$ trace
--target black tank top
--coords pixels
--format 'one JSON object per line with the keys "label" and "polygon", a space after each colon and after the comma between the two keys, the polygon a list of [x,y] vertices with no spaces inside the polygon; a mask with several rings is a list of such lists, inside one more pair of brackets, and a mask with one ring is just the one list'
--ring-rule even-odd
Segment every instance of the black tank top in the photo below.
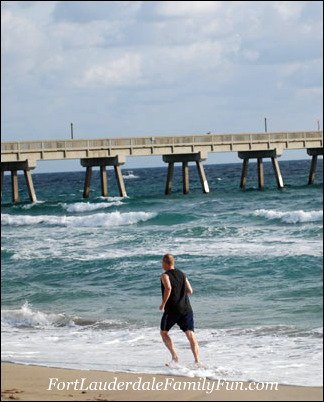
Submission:
{"label": "black tank top", "polygon": [[[190,303],[189,298],[186,292],[186,278],[185,274],[181,271],[176,269],[172,269],[165,272],[169,277],[172,289],[170,296],[165,306],[165,312],[168,313],[181,314],[185,314],[192,313],[192,309]],[[163,298],[165,288],[161,280],[161,286],[162,296]]]}

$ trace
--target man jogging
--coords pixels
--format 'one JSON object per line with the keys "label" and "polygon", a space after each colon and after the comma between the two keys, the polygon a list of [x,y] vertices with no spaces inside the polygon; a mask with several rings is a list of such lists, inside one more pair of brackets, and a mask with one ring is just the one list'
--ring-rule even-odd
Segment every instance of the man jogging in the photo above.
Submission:
{"label": "man jogging", "polygon": [[188,296],[192,295],[193,291],[191,285],[183,272],[174,267],[174,257],[170,254],[163,255],[162,266],[165,272],[161,276],[162,303],[159,310],[164,311],[161,321],[161,336],[172,357],[172,362],[178,363],[179,359],[172,341],[168,333],[171,328],[176,324],[177,324],[186,335],[189,341],[196,365],[200,365],[199,354],[199,346],[194,331],[194,326],[193,313]]}

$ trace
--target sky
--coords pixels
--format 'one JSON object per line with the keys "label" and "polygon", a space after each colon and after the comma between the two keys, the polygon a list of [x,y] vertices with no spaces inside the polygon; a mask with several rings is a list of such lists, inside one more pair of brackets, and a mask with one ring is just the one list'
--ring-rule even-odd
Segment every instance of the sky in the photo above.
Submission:
{"label": "sky", "polygon": [[[319,121],[323,126],[323,3],[318,1],[99,1],[1,1],[1,123],[2,141],[70,139],[70,122],[74,123],[74,138],[116,138],[121,137],[221,133],[263,132],[265,116],[269,132],[315,130]],[[80,161],[39,162],[35,172],[81,170]],[[128,158],[125,167],[163,166],[162,157]],[[209,154],[208,163],[227,163],[240,161],[235,153],[217,154]],[[286,151],[280,159],[307,159],[306,151]]]}

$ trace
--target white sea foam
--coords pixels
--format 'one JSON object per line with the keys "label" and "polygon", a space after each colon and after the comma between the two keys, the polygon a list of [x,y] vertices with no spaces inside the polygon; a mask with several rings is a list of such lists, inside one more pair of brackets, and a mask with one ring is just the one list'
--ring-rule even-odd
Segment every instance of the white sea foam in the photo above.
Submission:
{"label": "white sea foam", "polygon": [[89,215],[80,216],[80,217],[75,216],[37,215],[39,216],[22,215],[1,214],[1,225],[14,226],[37,225],[63,226],[68,227],[110,227],[137,224],[139,222],[148,220],[155,216],[155,213],[139,212],[129,212],[121,213],[117,211],[110,213],[100,213]]}
{"label": "white sea foam", "polygon": [[98,322],[94,320],[82,319],[77,316],[68,316],[62,313],[57,314],[53,313],[48,313],[34,310],[27,300],[20,309],[12,310],[1,310],[1,331],[7,331],[11,329],[23,328],[38,329],[46,329],[62,327],[84,327],[102,329],[113,329],[124,327],[124,322],[113,320],[105,320],[101,322]]}
{"label": "white sea foam", "polygon": [[315,222],[323,220],[323,211],[319,210],[315,211],[305,211],[301,210],[295,211],[289,211],[285,212],[274,210],[259,209],[259,210],[254,211],[254,215],[264,217],[271,220],[281,220],[282,222],[295,224],[298,223]]}
{"label": "white sea foam", "polygon": [[[42,231],[47,228],[40,225],[36,229],[42,233],[36,233],[40,240],[24,238],[23,242],[18,238],[21,232],[14,232],[15,241],[11,241],[10,250],[12,254],[11,259],[16,260],[47,259],[59,259],[67,261],[75,260],[92,261],[120,258],[126,258],[142,256],[159,256],[164,254],[166,249],[172,250],[174,255],[200,256],[203,250],[204,257],[234,256],[258,258],[265,255],[269,258],[273,257],[294,256],[316,256],[321,257],[323,252],[322,239],[298,238],[285,234],[284,242],[281,237],[267,232],[263,235],[254,236],[247,230],[240,230],[235,237],[208,238],[163,236],[160,232],[159,236],[150,235],[143,243],[142,239],[142,232],[136,230],[130,233],[129,229],[122,230],[118,229],[118,233],[114,232],[114,236],[108,239],[104,236],[98,236],[90,232],[87,227],[83,229],[87,236],[80,236],[82,227],[76,232],[67,230],[66,234],[62,232],[62,227],[57,226],[55,230],[55,241],[43,239]],[[251,232],[256,229],[252,227]],[[23,232],[21,236],[25,236]]]}
{"label": "white sea foam", "polygon": [[95,198],[98,199],[104,200],[109,202],[122,201],[122,200],[130,197],[127,196],[123,197],[119,197],[115,196],[116,197],[107,196],[109,197],[103,196],[99,196]]}
{"label": "white sea foam", "polygon": [[131,172],[127,172],[123,173],[123,178],[127,180],[130,179],[138,179],[139,177],[139,176],[134,174]]}
{"label": "white sea foam", "polygon": [[45,201],[37,200],[35,202],[22,206],[22,208],[28,210],[39,204],[41,204],[45,203]]}
{"label": "white sea foam", "polygon": [[70,322],[63,314],[48,314],[38,311],[32,311],[31,307],[28,302],[25,302],[21,309],[13,310],[1,310],[1,321],[2,329],[9,326],[18,328],[22,327],[26,327],[35,328],[52,326],[53,324],[57,324],[61,325],[65,323]]}
{"label": "white sea foam", "polygon": [[119,200],[117,200],[112,202],[106,203],[97,203],[83,202],[79,202],[71,204],[61,203],[62,207],[69,212],[75,212],[79,213],[93,211],[95,210],[109,208],[113,206],[119,206],[124,204]]}
{"label": "white sea foam", "polygon": [[170,358],[160,338],[158,328],[144,327],[140,328],[125,324],[121,326],[106,325],[104,321],[96,325],[88,324],[83,319],[83,325],[70,325],[68,321],[58,326],[59,318],[68,320],[64,314],[50,314],[34,310],[26,303],[20,310],[2,310],[2,360],[30,364],[37,364],[58,367],[115,371],[129,371],[137,373],[158,373],[170,375],[184,375],[190,377],[208,377],[212,379],[270,381],[288,384],[318,386],[322,384],[322,367],[321,360],[323,345],[319,335],[321,328],[302,330],[292,326],[272,326],[218,329],[201,329],[197,330],[202,360],[207,368],[195,369],[192,364],[192,357],[187,339],[179,329],[172,330],[172,336],[177,346],[178,352],[181,357],[181,365],[167,369],[163,364]]}

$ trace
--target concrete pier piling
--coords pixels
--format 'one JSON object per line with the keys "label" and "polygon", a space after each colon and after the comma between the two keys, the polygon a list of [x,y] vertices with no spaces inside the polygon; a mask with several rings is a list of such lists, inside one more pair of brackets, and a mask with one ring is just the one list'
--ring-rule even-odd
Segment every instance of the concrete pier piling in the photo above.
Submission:
{"label": "concrete pier piling", "polygon": [[167,180],[166,185],[165,193],[166,195],[170,195],[172,192],[173,177],[174,171],[174,163],[172,162],[168,164]]}
{"label": "concrete pier piling", "polygon": [[12,194],[12,199],[13,203],[17,203],[19,200],[19,194],[18,181],[18,177],[17,170],[12,170],[11,173]]}
{"label": "concrete pier piling", "polygon": [[86,167],[86,172],[85,181],[84,185],[83,198],[88,198],[90,193],[90,188],[92,173],[92,168],[93,167],[90,166]]}
{"label": "concrete pier piling", "polygon": [[1,171],[1,200],[2,198],[3,189],[4,181],[4,171]]}
{"label": "concrete pier piling", "polygon": [[108,197],[108,188],[107,175],[106,166],[100,166],[100,175],[101,189],[101,193],[103,197]]}
{"label": "concrete pier piling", "polygon": [[317,163],[318,157],[319,155],[323,155],[323,148],[309,148],[311,149],[307,149],[307,154],[311,156],[312,156],[311,164],[310,168],[308,181],[308,185],[310,185],[314,184],[315,180],[316,173],[317,167]]}
{"label": "concrete pier piling", "polygon": [[243,159],[242,173],[241,176],[240,188],[245,191],[247,180],[247,176],[249,161],[251,159],[257,159],[258,181],[258,186],[260,190],[264,190],[264,175],[263,158],[271,158],[272,164],[274,171],[278,188],[283,190],[284,186],[282,175],[280,169],[279,163],[277,157],[281,155],[277,150],[267,150],[263,151],[248,151],[238,152],[239,159]]}
{"label": "concrete pier piling", "polygon": [[310,185],[314,184],[315,180],[315,178],[317,167],[317,163],[318,155],[313,155],[312,157],[310,170],[309,174],[308,185]]}
{"label": "concrete pier piling", "polygon": [[119,191],[120,198],[121,197],[126,197],[127,195],[125,186],[124,181],[121,170],[121,166],[119,165],[114,165],[115,174]]}
{"label": "concrete pier piling", "polygon": [[182,171],[183,189],[183,194],[188,194],[189,192],[189,169],[188,162],[186,161],[184,162],[182,162]]}
{"label": "concrete pier piling", "polygon": [[15,203],[19,202],[19,196],[18,175],[18,171],[23,171],[25,177],[29,198],[31,202],[35,202],[37,200],[32,178],[31,171],[36,165],[31,164],[27,161],[18,161],[14,162],[1,162],[1,199],[2,197],[2,190],[4,178],[4,172],[7,171],[11,172],[11,184],[12,202]]}
{"label": "concrete pier piling", "polygon": [[271,157],[271,159],[275,175],[278,188],[281,189],[285,188],[284,187],[284,185],[282,175],[280,169],[279,163],[277,157]]}
{"label": "concrete pier piling", "polygon": [[196,162],[196,164],[202,187],[203,193],[209,193],[209,188],[203,165],[202,166],[202,161],[207,159],[207,156],[199,152],[200,153],[185,154],[181,154],[163,155],[163,161],[168,164],[168,169],[166,185],[165,192],[166,195],[170,195],[172,192],[173,176],[175,163],[182,163],[182,174],[183,194],[189,194],[189,162]]}
{"label": "concrete pier piling", "polygon": [[29,170],[24,170],[25,180],[26,180],[27,188],[29,195],[30,199],[32,202],[36,202],[36,195],[35,190],[33,184],[31,173],[31,171]]}
{"label": "concrete pier piling", "polygon": [[196,164],[199,176],[201,183],[202,188],[204,193],[209,193],[209,187],[205,172],[204,168],[201,162],[200,161],[196,161]]}
{"label": "concrete pier piling", "polygon": [[258,158],[257,160],[258,168],[258,185],[260,190],[264,190],[264,173],[263,160],[262,158]]}
{"label": "concrete pier piling", "polygon": [[100,167],[100,174],[101,192],[102,196],[107,197],[108,195],[108,182],[106,166],[114,166],[114,168],[117,184],[119,191],[119,196],[123,197],[127,196],[125,185],[121,170],[121,165],[125,164],[125,158],[118,156],[103,158],[89,158],[81,159],[81,165],[86,168],[86,172],[84,188],[83,195],[84,198],[88,198],[90,193],[90,185],[93,167]]}
{"label": "concrete pier piling", "polygon": [[244,190],[246,189],[247,178],[249,162],[249,158],[244,158],[243,161],[241,177],[240,186],[241,189]]}

